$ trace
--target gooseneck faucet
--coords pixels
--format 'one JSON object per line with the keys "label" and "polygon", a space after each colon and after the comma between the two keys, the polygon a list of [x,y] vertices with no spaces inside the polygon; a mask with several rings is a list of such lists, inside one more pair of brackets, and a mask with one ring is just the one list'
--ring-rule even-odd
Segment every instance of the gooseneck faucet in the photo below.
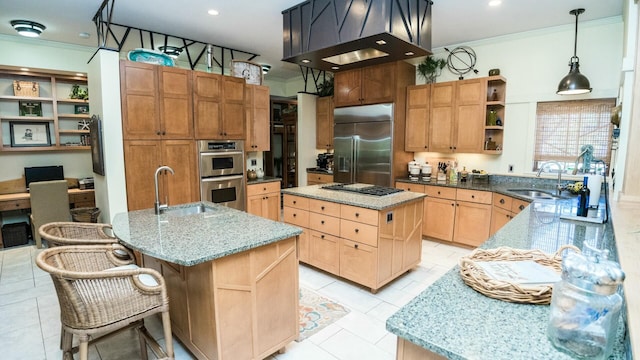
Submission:
{"label": "gooseneck faucet", "polygon": [[557,196],[561,196],[561,191],[562,193],[563,187],[561,181],[561,176],[563,171],[564,171],[562,166],[559,162],[552,160],[542,163],[537,173],[537,177],[540,177],[541,172],[542,172],[547,165],[554,164],[558,166],[558,182],[556,186],[556,194]]}
{"label": "gooseneck faucet", "polygon": [[157,215],[161,214],[163,210],[164,210],[169,206],[166,204],[160,204],[159,197],[158,177],[160,172],[164,170],[168,171],[172,174],[174,174],[174,170],[171,167],[167,166],[161,166],[156,169],[154,179],[155,177],[155,205],[154,203],[155,214]]}

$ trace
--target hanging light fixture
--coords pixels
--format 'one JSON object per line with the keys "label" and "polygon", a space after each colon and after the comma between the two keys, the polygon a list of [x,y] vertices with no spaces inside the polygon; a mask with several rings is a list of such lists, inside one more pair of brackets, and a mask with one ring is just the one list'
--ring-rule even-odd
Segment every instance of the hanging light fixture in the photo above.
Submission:
{"label": "hanging light fixture", "polygon": [[176,58],[180,55],[183,50],[181,47],[179,47],[167,45],[168,46],[159,46],[158,49],[162,52],[170,57],[175,59]]}
{"label": "hanging light fixture", "polygon": [[571,58],[569,63],[570,69],[569,74],[561,80],[558,86],[557,94],[562,95],[572,95],[592,92],[589,81],[586,77],[579,72],[579,59],[576,54],[577,52],[578,16],[583,13],[584,13],[585,9],[580,8],[569,11],[571,15],[575,15],[576,18],[575,29],[574,54]]}
{"label": "hanging light fixture", "polygon": [[40,35],[46,28],[45,26],[39,23],[33,21],[25,20],[13,20],[9,22],[12,26],[20,35],[30,37],[39,37]]}

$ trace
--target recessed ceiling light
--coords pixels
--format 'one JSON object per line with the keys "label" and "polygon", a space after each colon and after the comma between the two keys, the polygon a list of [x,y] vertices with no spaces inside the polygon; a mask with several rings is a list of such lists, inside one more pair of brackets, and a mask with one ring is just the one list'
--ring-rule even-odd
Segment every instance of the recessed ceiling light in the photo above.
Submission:
{"label": "recessed ceiling light", "polygon": [[312,62],[308,59],[305,59],[301,60],[301,62],[306,64]]}
{"label": "recessed ceiling light", "polygon": [[89,38],[90,36],[90,34],[86,32],[80,32],[78,36],[82,38]]}
{"label": "recessed ceiling light", "polygon": [[337,70],[340,68],[337,66],[332,66],[331,69],[333,70]]}
{"label": "recessed ceiling light", "polygon": [[490,1],[489,2],[489,6],[492,6],[493,7],[501,5],[502,0],[492,0]]}
{"label": "recessed ceiling light", "polygon": [[410,51],[406,52],[405,53],[406,56],[411,56],[415,54],[414,52]]}
{"label": "recessed ceiling light", "polygon": [[39,23],[27,20],[12,20],[10,23],[19,34],[23,36],[30,37],[39,37],[40,35],[46,28],[45,26]]}
{"label": "recessed ceiling light", "polygon": [[265,64],[261,64],[262,71],[265,76],[270,70],[271,69],[271,65]]}
{"label": "recessed ceiling light", "polygon": [[381,45],[385,45],[386,43],[387,42],[383,40],[380,40],[376,41],[376,44]]}
{"label": "recessed ceiling light", "polygon": [[84,77],[85,75],[86,74],[80,73],[76,73],[77,76]]}
{"label": "recessed ceiling light", "polygon": [[219,15],[219,11],[214,9],[210,9],[209,11],[208,9],[208,14],[214,16],[215,16]]}

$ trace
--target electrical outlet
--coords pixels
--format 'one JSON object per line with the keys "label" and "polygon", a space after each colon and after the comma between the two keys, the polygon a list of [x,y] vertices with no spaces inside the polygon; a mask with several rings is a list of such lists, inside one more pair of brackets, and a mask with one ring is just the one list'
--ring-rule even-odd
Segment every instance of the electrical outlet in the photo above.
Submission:
{"label": "electrical outlet", "polygon": [[508,171],[509,173],[513,173],[514,169],[514,165],[513,164],[509,164],[508,167]]}
{"label": "electrical outlet", "polygon": [[257,160],[255,159],[251,159],[250,162],[251,162],[251,166],[256,166],[257,164]]}

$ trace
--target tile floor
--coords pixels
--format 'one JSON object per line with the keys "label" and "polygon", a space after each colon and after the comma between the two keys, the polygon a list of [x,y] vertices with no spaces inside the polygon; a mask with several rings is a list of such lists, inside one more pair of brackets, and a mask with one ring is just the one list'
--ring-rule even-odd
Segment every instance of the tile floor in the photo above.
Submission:
{"label": "tile floor", "polygon": [[[302,342],[293,342],[288,345],[285,353],[272,356],[268,360],[350,360],[355,359],[388,360],[395,359],[396,337],[384,329],[386,319],[456,264],[459,257],[468,254],[470,250],[424,240],[422,260],[420,265],[374,294],[366,289],[304,265],[300,265],[300,286],[306,287],[349,308],[350,313]],[[59,312],[56,294],[49,276],[35,265],[34,259],[38,252],[33,245],[0,250],[0,359],[38,360],[62,359],[58,344],[60,331]],[[134,333],[125,333],[90,346],[89,358],[93,360],[132,359],[139,358],[138,340]],[[162,337],[160,322],[155,318],[147,322],[148,330],[158,338]],[[175,338],[176,359],[194,359]]]}

